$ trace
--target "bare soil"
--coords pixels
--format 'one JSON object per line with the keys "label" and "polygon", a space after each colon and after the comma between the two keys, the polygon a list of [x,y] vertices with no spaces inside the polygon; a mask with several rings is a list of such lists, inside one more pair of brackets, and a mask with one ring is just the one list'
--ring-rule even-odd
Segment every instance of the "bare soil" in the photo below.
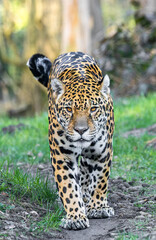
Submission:
{"label": "bare soil", "polygon": [[[0,195],[0,203],[12,206],[5,211],[0,211],[0,240],[36,240],[41,239],[45,240],[47,239],[86,240],[101,240],[103,239],[108,240],[117,239],[117,236],[123,233],[129,233],[140,236],[137,239],[149,239],[153,240],[156,239],[156,229],[154,229],[156,225],[156,220],[154,217],[154,205],[156,201],[156,197],[152,194],[154,189],[156,189],[155,185],[152,186],[146,183],[133,181],[128,182],[122,178],[118,178],[116,179],[110,179],[109,184],[109,190],[108,197],[110,205],[114,207],[115,211],[115,216],[107,219],[90,219],[90,228],[84,230],[74,231],[69,231],[62,229],[59,231],[49,230],[49,232],[44,232],[38,233],[32,230],[32,225],[40,220],[46,213],[46,209],[42,208],[36,204],[30,202],[29,199],[23,199],[23,201],[19,203],[16,201],[11,201],[9,195],[3,191]],[[50,164],[40,164],[32,167],[28,164],[19,163],[18,167],[31,172],[31,174],[35,174],[37,170],[44,176],[51,176],[51,181],[53,181]]]}

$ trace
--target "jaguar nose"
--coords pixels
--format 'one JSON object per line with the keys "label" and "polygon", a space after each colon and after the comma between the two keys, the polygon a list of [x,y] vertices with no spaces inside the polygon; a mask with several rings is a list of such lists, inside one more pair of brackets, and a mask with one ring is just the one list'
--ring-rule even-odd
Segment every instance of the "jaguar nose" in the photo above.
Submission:
{"label": "jaguar nose", "polygon": [[85,127],[76,127],[73,129],[81,135],[84,135],[82,134],[88,130],[88,126],[87,128]]}

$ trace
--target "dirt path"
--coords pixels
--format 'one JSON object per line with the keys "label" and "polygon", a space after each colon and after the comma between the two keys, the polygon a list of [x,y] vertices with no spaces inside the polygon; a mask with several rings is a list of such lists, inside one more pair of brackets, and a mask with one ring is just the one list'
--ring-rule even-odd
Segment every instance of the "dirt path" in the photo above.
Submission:
{"label": "dirt path", "polygon": [[[122,221],[118,221],[117,218],[112,218],[114,219],[91,219],[90,222],[90,228],[87,229],[82,231],[63,231],[64,235],[64,239],[74,240],[78,240],[78,239],[82,240],[86,240],[88,239],[92,240],[99,239],[97,240],[104,239],[111,239],[111,232],[119,227],[123,225],[123,223]],[[112,235],[113,237],[113,234]]]}
{"label": "dirt path", "polygon": [[[5,212],[1,211],[0,214],[0,240],[24,240],[55,239],[78,240],[97,240],[108,239],[110,240],[115,239],[124,232],[138,235],[142,239],[149,239],[156,240],[156,228],[155,231],[156,221],[153,216],[154,208],[154,204],[156,201],[156,197],[152,193],[156,186],[152,186],[139,182],[132,181],[128,182],[121,178],[116,179],[110,179],[109,189],[109,193],[108,195],[109,201],[115,210],[115,216],[107,219],[90,219],[90,228],[79,231],[65,231],[67,230],[55,231],[51,230],[47,233],[41,233],[36,235],[36,233],[31,231],[31,224],[41,220],[41,217],[45,214],[45,210],[38,206],[29,202],[28,200],[23,201],[20,205],[16,203],[11,203],[9,196],[5,193],[1,193],[0,198],[0,203],[11,205],[13,207]],[[50,164],[42,164],[31,167],[31,173],[35,174],[36,170],[40,171],[41,175],[47,176],[48,174],[51,175],[51,169]],[[22,166],[22,168],[30,170],[30,166],[27,164]]]}
{"label": "dirt path", "polygon": [[[109,196],[109,200],[114,208],[115,210],[115,216],[111,218],[107,219],[94,219],[90,220],[90,228],[82,231],[77,232],[73,231],[63,231],[64,235],[64,239],[78,240],[79,239],[84,240],[88,239],[93,240],[112,239],[116,239],[116,237],[124,232],[130,232],[140,237],[140,239],[148,239],[148,237],[153,240],[156,239],[156,230],[154,233],[154,227],[156,226],[156,222],[150,213],[150,204],[156,200],[154,196],[144,197],[145,190],[147,190],[147,188],[150,193],[151,187],[147,184],[141,184],[134,182],[127,182],[120,178],[116,179],[110,180],[110,187]],[[142,223],[142,229],[140,225],[141,225]],[[156,187],[155,185],[152,188]]]}

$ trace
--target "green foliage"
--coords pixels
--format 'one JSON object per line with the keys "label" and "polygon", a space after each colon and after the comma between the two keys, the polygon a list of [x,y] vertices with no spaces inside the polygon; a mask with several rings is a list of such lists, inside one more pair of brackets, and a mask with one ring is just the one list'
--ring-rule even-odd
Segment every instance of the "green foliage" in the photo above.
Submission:
{"label": "green foliage", "polygon": [[148,182],[149,181],[154,180],[155,174],[155,151],[149,148],[146,148],[146,141],[150,139],[149,136],[145,135],[139,139],[134,138],[136,137],[129,137],[126,139],[121,137],[115,138],[114,143],[115,147],[114,148],[114,155],[116,159],[113,168],[112,177],[114,176],[118,176],[120,175],[128,180],[130,180],[134,179],[138,180],[140,179]]}
{"label": "green foliage", "polygon": [[15,207],[13,206],[1,203],[0,204],[0,211],[5,212],[6,210],[10,210],[11,209]]}
{"label": "green foliage", "polygon": [[[8,125],[15,125],[21,122],[25,124],[25,127],[19,130],[16,130],[14,133],[10,134],[8,133],[4,134],[0,131],[0,145],[2,153],[1,154],[1,161],[7,161],[8,163],[12,163],[16,164],[18,162],[28,162],[32,164],[38,162],[45,162],[49,159],[49,155],[48,134],[48,121],[47,114],[43,114],[40,116],[36,116],[32,118],[23,119],[17,120],[15,119],[13,120],[6,117],[2,118],[0,124],[0,129]],[[39,152],[43,152],[43,157],[38,157]]]}
{"label": "green foliage", "polygon": [[135,26],[135,22],[133,14],[134,14],[134,9],[132,5],[130,5],[129,1],[115,0],[106,0],[102,1],[102,8],[104,23],[105,29],[106,27],[108,34],[109,32],[109,31],[113,30],[113,26],[115,28],[120,25],[124,23],[125,23],[128,28],[133,30]]}
{"label": "green foliage", "polygon": [[139,236],[135,234],[129,233],[121,233],[123,234],[119,234],[119,236],[115,239],[118,240],[138,240],[139,238]]}
{"label": "green foliage", "polygon": [[120,176],[124,177],[128,180],[136,179],[137,180],[142,180],[148,182],[154,181],[155,177],[156,162],[155,161],[156,151],[151,148],[145,146],[148,140],[152,139],[153,136],[150,136],[146,133],[139,137],[130,136],[127,138],[122,137],[122,133],[132,129],[138,128],[142,128],[147,127],[155,123],[156,116],[156,112],[154,111],[156,99],[156,94],[152,94],[147,97],[136,97],[128,99],[123,99],[114,104],[115,112],[115,132],[113,146],[114,144],[114,158],[112,170],[111,177]]}
{"label": "green foliage", "polygon": [[[144,236],[144,235],[143,231],[142,233],[140,232],[139,234],[127,232],[124,231],[123,233],[120,233],[116,239],[117,240],[137,240],[139,239],[150,240],[150,236],[148,235],[149,236]],[[146,218],[143,222],[143,220],[139,220],[135,221],[135,225],[137,230],[141,230],[146,228],[146,224],[147,224],[149,220],[147,219]]]}
{"label": "green foliage", "polygon": [[156,117],[156,111],[154,111],[155,107],[156,99],[156,93],[152,94],[149,94],[148,97],[140,96],[142,97],[135,97],[131,98],[119,99],[120,100],[114,102],[115,120],[116,125],[115,130],[115,134],[117,135],[118,134],[132,129],[139,128],[147,127],[155,123]]}
{"label": "green foliage", "polygon": [[6,169],[6,167],[2,168],[2,169],[0,173],[0,184],[1,182],[0,188],[0,192],[6,192],[10,194],[15,200],[18,196],[18,201],[19,201],[23,198],[28,198],[33,202],[35,202],[41,205],[46,204],[48,204],[56,202],[57,196],[56,190],[53,190],[52,185],[51,187],[48,183],[48,177],[45,181],[38,173],[34,177],[27,173],[22,172],[21,169],[16,168],[13,170]]}
{"label": "green foliage", "polygon": [[[49,184],[48,178],[45,179],[38,174],[32,177],[30,173],[25,173],[17,168],[13,169],[15,170],[10,170],[6,167],[2,167],[0,174],[0,193],[3,192],[8,194],[11,200],[19,203],[27,200],[33,203],[35,203],[46,209],[46,214],[42,218],[42,220],[36,223],[32,223],[31,231],[46,231],[50,228],[54,229],[58,229],[62,215],[63,210],[59,206],[57,202],[57,193],[54,187]],[[0,202],[0,211],[4,212],[13,208],[14,206],[4,204]]]}
{"label": "green foliage", "polygon": [[43,219],[41,221],[36,224],[35,225],[34,229],[32,225],[32,231],[42,232],[42,231],[46,232],[51,228],[59,230],[59,226],[61,222],[63,210],[61,212],[59,209],[54,213],[49,212],[44,218],[43,216]]}
{"label": "green foliage", "polygon": [[[38,204],[46,209],[46,214],[42,218],[42,220],[38,223],[32,224],[32,231],[46,230],[49,228],[57,229],[60,222],[62,211],[58,205],[56,200],[58,196],[56,191],[51,184],[49,184],[48,178],[44,179],[38,172],[34,177],[28,172],[24,172],[20,169],[18,169],[16,164],[20,162],[29,163],[30,167],[37,163],[50,161],[49,159],[50,151],[49,153],[48,134],[48,121],[47,114],[43,113],[42,115],[31,118],[21,118],[20,120],[14,119],[10,119],[6,117],[1,118],[0,124],[0,156],[0,170],[1,168],[0,177],[0,192],[4,192],[8,193],[12,201],[16,201],[21,202],[25,199],[32,202]],[[16,131],[12,133],[3,133],[1,130],[4,127],[11,125],[15,125],[19,124],[19,122],[24,124],[25,126]],[[0,205],[0,209],[8,209],[8,206]],[[42,153],[41,157],[38,153]]]}

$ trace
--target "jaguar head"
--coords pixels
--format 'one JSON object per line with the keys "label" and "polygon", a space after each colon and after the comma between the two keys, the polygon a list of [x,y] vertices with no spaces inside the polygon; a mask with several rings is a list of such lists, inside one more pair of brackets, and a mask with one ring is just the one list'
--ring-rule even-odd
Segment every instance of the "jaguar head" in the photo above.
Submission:
{"label": "jaguar head", "polygon": [[49,88],[48,91],[51,92],[52,102],[53,107],[57,119],[59,123],[65,131],[66,137],[77,146],[86,147],[91,143],[100,130],[102,128],[106,125],[107,119],[108,98],[109,92],[109,87],[110,81],[108,75],[105,76],[102,81],[98,82],[99,81],[92,80],[85,78],[83,82],[78,80],[75,82],[74,86],[69,84],[64,84],[59,78],[55,78],[51,79],[49,77],[52,64],[48,58],[43,55],[39,54],[34,54],[29,60],[27,64],[36,79],[45,86]]}
{"label": "jaguar head", "polygon": [[54,105],[56,116],[58,121],[65,130],[67,138],[78,146],[87,146],[92,141],[102,128],[106,125],[107,119],[108,98],[109,90],[109,78],[107,74],[103,80],[100,84],[93,88],[86,84],[84,88],[85,80],[84,78],[84,84],[76,82],[78,83],[72,89],[71,85],[66,86],[58,79],[51,79],[52,96],[54,100]]}

